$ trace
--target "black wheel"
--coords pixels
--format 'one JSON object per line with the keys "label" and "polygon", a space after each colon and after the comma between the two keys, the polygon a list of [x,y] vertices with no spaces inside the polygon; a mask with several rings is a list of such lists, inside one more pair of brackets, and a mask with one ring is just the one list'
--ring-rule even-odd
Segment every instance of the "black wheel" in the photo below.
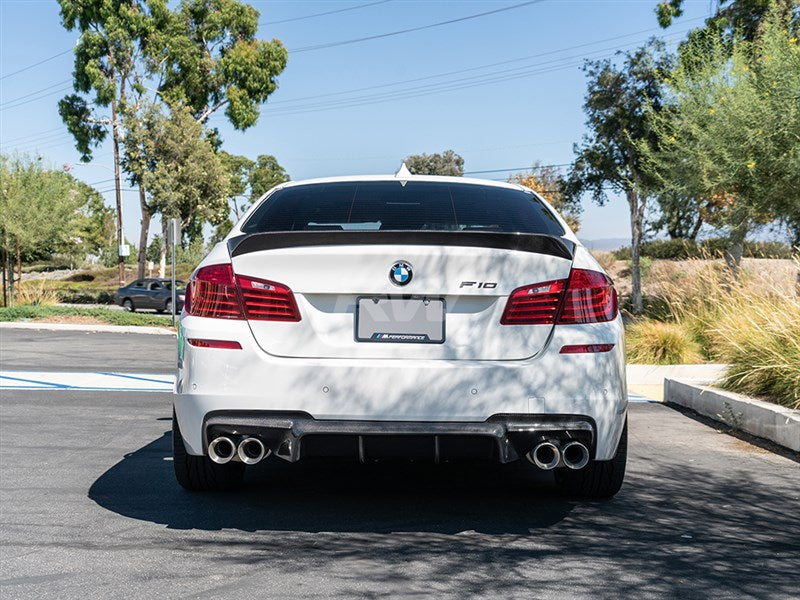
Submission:
{"label": "black wheel", "polygon": [[573,470],[565,468],[559,468],[554,471],[556,482],[559,487],[569,494],[587,498],[602,499],[613,497],[620,489],[624,479],[627,457],[627,420],[626,420],[615,457],[608,461],[591,461],[585,468],[578,470]]}
{"label": "black wheel", "polygon": [[123,309],[129,312],[135,312],[135,307],[131,299],[127,298],[125,300],[124,298],[122,305]]}
{"label": "black wheel", "polygon": [[[172,309],[172,300],[167,298],[163,312],[170,313],[171,315]],[[163,311],[158,311],[161,312]]]}
{"label": "black wheel", "polygon": [[233,489],[239,486],[243,479],[245,464],[238,462],[231,462],[221,465],[213,462],[206,456],[196,456],[188,454],[184,445],[176,417],[173,410],[172,433],[173,459],[174,469],[177,481],[184,488],[190,491],[216,491]]}

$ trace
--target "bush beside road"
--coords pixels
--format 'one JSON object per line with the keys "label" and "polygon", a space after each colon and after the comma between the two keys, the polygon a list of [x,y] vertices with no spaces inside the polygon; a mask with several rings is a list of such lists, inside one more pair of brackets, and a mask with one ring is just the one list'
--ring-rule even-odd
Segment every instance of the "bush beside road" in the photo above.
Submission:
{"label": "bush beside road", "polygon": [[159,326],[169,328],[169,316],[143,313],[134,313],[106,308],[88,308],[69,306],[32,306],[16,306],[8,308],[0,308],[0,322],[27,321],[57,323],[98,324],[105,324],[129,326]]}

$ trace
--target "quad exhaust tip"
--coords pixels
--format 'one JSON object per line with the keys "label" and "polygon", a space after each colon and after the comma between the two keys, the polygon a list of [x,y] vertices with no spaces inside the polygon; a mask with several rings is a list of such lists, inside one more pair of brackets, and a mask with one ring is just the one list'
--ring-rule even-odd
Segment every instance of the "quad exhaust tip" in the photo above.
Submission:
{"label": "quad exhaust tip", "polygon": [[260,462],[270,451],[266,449],[262,442],[258,438],[250,437],[251,438],[246,438],[238,445],[238,456],[243,463],[250,465]]}
{"label": "quad exhaust tip", "polygon": [[225,464],[232,460],[236,453],[236,447],[233,441],[229,438],[224,436],[220,436],[211,441],[208,447],[208,454],[210,459],[217,464]]}
{"label": "quad exhaust tip", "polygon": [[533,449],[527,456],[528,460],[541,469],[546,470],[551,470],[557,466],[561,461],[561,453],[557,445],[551,442],[542,442],[533,448]]}
{"label": "quad exhaust tip", "polygon": [[589,463],[589,450],[585,445],[577,441],[572,441],[563,446],[561,450],[562,458],[565,466],[571,469],[576,470],[584,468]]}

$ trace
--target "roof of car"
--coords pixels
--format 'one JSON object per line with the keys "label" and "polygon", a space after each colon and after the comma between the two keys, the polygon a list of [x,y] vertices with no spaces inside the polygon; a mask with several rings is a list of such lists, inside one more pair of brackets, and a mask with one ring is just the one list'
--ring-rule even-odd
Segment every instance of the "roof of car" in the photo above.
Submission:
{"label": "roof of car", "polygon": [[414,175],[409,173],[401,173],[402,169],[397,174],[385,175],[341,176],[309,179],[286,182],[276,187],[282,188],[311,184],[341,183],[356,182],[407,181],[432,182],[488,186],[519,190],[530,191],[529,189],[517,184],[499,181],[494,181],[483,179],[455,176]]}

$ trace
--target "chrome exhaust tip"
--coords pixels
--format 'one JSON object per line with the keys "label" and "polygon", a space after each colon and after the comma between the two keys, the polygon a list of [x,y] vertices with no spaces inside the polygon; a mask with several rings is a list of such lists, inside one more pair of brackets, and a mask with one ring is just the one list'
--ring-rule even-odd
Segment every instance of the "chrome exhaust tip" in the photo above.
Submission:
{"label": "chrome exhaust tip", "polygon": [[541,469],[546,470],[551,470],[557,466],[561,460],[561,453],[557,445],[551,442],[542,442],[535,447],[527,456],[528,460]]}
{"label": "chrome exhaust tip", "polygon": [[232,460],[236,453],[236,447],[233,441],[229,438],[224,436],[220,436],[211,441],[208,447],[208,454],[210,459],[217,464],[225,464]]}
{"label": "chrome exhaust tip", "polygon": [[270,451],[266,449],[262,442],[258,438],[250,437],[251,438],[246,438],[238,445],[238,456],[243,463],[250,465],[260,462]]}
{"label": "chrome exhaust tip", "polygon": [[562,451],[562,456],[565,466],[571,469],[576,470],[584,468],[588,464],[590,456],[588,448],[580,442],[576,441],[572,441],[563,446]]}

